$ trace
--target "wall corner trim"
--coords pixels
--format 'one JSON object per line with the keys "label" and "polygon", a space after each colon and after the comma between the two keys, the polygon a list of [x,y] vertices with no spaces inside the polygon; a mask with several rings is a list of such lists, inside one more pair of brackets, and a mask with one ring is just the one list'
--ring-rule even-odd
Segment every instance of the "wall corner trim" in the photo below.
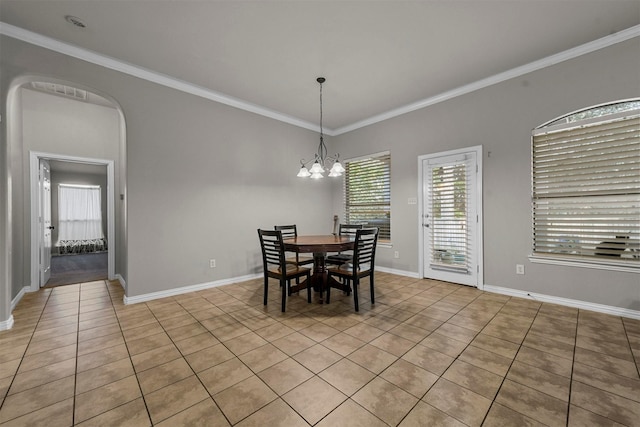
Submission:
{"label": "wall corner trim", "polygon": [[532,300],[556,304],[575,308],[603,313],[612,315],[640,320],[640,311],[595,303],[543,294],[533,293],[526,291],[484,284],[484,291],[506,295]]}
{"label": "wall corner trim", "polygon": [[0,331],[7,330],[11,329],[14,323],[14,320],[12,315],[10,315],[8,319],[4,321],[0,321]]}
{"label": "wall corner trim", "polygon": [[[30,292],[30,286],[26,286],[21,288],[17,295],[12,299],[11,303],[10,312],[12,312],[18,304],[26,292]],[[0,331],[5,330],[11,329],[14,323],[14,319],[12,314],[10,314],[8,319],[0,321]]]}

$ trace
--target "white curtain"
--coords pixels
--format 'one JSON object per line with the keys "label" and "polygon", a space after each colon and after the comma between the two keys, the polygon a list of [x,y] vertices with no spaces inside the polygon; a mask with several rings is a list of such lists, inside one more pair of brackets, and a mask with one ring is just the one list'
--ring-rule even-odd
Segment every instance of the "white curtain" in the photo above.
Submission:
{"label": "white curtain", "polygon": [[101,200],[101,191],[100,186],[87,186],[60,184],[58,189],[59,227],[59,241],[76,240],[91,240],[104,238],[102,227]]}

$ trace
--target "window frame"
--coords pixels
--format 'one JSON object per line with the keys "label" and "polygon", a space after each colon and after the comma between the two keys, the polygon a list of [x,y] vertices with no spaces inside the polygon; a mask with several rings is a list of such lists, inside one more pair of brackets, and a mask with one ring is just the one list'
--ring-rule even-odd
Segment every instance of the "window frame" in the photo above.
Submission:
{"label": "window frame", "polygon": [[[636,261],[638,257],[633,255],[631,260],[613,259],[602,256],[587,257],[584,253],[572,254],[566,254],[547,252],[536,252],[536,221],[535,212],[538,200],[547,202],[555,200],[564,203],[559,199],[565,199],[570,196],[554,196],[541,197],[536,195],[535,170],[535,152],[534,145],[536,136],[553,132],[574,130],[600,124],[604,126],[617,120],[621,121],[628,120],[640,120],[640,108],[635,108],[625,111],[577,120],[573,122],[567,121],[568,118],[588,111],[624,103],[640,102],[640,98],[633,98],[600,104],[574,111],[551,120],[533,129],[531,135],[531,194],[532,200],[531,204],[532,214],[531,220],[532,230],[532,252],[529,256],[530,262],[618,271],[625,272],[640,273],[640,262]],[[626,192],[620,190],[607,194],[595,194],[573,195],[573,199],[585,198],[612,197],[620,196]],[[640,194],[640,188],[633,188],[631,195]]]}
{"label": "window frame", "polygon": [[[383,151],[381,152],[373,153],[368,155],[360,156],[353,158],[345,159],[344,164],[346,170],[344,174],[343,185],[343,211],[344,219],[347,224],[362,224],[362,222],[350,220],[350,215],[348,203],[348,188],[347,190],[348,181],[349,167],[350,163],[379,158],[388,157],[387,165],[388,165],[388,209],[389,237],[385,239],[381,233],[378,239],[378,246],[392,246],[392,240],[391,213],[392,209],[391,188],[391,151]],[[363,224],[365,228],[369,224]]]}

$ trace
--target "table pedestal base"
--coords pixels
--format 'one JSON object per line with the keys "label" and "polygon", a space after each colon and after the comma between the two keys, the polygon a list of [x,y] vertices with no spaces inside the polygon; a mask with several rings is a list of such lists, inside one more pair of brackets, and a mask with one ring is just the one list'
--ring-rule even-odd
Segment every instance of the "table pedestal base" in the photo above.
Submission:
{"label": "table pedestal base", "polygon": [[314,266],[313,273],[308,281],[306,280],[290,288],[292,293],[305,289],[309,286],[311,286],[315,292],[320,292],[321,294],[319,302],[322,304],[324,301],[323,294],[329,287],[341,290],[347,293],[351,293],[351,288],[339,282],[333,278],[328,277],[325,260],[326,253],[324,252],[313,253],[314,259]]}

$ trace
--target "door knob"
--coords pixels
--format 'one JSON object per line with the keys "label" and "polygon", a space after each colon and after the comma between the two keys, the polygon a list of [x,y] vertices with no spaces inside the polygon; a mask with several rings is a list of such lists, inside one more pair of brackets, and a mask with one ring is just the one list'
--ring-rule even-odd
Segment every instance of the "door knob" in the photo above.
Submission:
{"label": "door knob", "polygon": [[47,228],[51,230],[55,229],[55,226],[51,226],[47,227]]}

